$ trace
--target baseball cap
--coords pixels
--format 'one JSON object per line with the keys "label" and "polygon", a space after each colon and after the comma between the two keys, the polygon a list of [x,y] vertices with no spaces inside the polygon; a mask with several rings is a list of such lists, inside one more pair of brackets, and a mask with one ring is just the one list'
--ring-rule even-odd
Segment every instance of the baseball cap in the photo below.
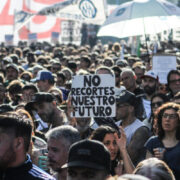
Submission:
{"label": "baseball cap", "polygon": [[149,77],[158,81],[159,79],[157,74],[152,70],[148,71],[142,76],[142,78]]}
{"label": "baseball cap", "polygon": [[29,110],[33,109],[33,105],[36,103],[50,102],[54,101],[54,96],[51,94],[50,93],[38,92],[37,94],[36,92],[32,98],[32,100],[25,105],[25,109],[28,110]]}
{"label": "baseball cap", "polygon": [[124,90],[120,91],[120,93],[116,95],[116,102],[122,104],[127,103],[135,107],[137,104],[137,100],[135,94],[127,90]]}
{"label": "baseball cap", "polygon": [[40,70],[37,75],[36,78],[35,78],[30,81],[34,82],[42,80],[54,80],[54,78],[51,72],[46,70]]}
{"label": "baseball cap", "polygon": [[73,167],[83,167],[101,170],[107,170],[109,173],[110,169],[110,154],[108,150],[101,142],[94,140],[81,140],[71,145],[69,152],[68,158],[68,162],[62,166],[62,168]]}

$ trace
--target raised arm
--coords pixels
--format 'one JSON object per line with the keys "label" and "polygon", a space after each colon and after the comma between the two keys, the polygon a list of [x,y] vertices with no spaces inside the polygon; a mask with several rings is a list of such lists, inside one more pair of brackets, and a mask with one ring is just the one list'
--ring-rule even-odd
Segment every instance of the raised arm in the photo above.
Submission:
{"label": "raised arm", "polygon": [[115,134],[116,140],[118,146],[120,151],[120,155],[122,158],[124,167],[125,173],[131,174],[133,172],[134,168],[134,166],[130,158],[126,148],[126,135],[123,128],[120,125],[120,130],[121,134],[120,139],[117,134]]}

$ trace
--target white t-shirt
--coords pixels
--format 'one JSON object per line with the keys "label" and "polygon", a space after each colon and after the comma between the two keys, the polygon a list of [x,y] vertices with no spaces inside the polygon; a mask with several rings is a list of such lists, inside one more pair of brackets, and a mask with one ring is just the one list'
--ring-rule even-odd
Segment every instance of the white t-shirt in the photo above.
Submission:
{"label": "white t-shirt", "polygon": [[151,114],[151,101],[144,99],[143,100],[143,104],[146,114],[147,117],[146,117],[148,120]]}
{"label": "white t-shirt", "polygon": [[[137,118],[134,122],[124,128],[125,134],[126,134],[127,142],[127,146],[128,146],[132,138],[132,137],[138,128],[143,127],[141,126],[145,126],[145,124],[138,119]],[[120,121],[116,122],[117,125],[120,126],[122,121],[121,119]]]}

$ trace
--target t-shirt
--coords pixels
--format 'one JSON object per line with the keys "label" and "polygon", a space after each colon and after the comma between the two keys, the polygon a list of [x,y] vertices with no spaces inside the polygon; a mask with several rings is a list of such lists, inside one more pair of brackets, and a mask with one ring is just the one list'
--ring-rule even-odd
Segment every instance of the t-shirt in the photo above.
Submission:
{"label": "t-shirt", "polygon": [[[124,128],[125,133],[127,138],[127,146],[129,144],[133,136],[137,129],[138,129],[143,126],[145,126],[143,122],[142,122],[138,119],[135,120],[135,121]],[[116,122],[117,125],[120,126],[122,122],[121,119],[120,121]]]}
{"label": "t-shirt", "polygon": [[162,147],[166,149],[165,154],[164,152],[164,157],[163,159],[171,169],[173,172],[177,180],[179,180],[180,178],[180,142],[179,140],[178,144],[173,147],[168,148],[164,146],[161,140],[156,136],[151,136],[153,137],[149,138],[145,145],[145,146],[149,152],[150,152],[154,155],[153,149],[155,148]]}
{"label": "t-shirt", "polygon": [[151,114],[151,101],[144,99],[143,98],[143,103],[146,114],[146,118],[147,116],[148,120]]}

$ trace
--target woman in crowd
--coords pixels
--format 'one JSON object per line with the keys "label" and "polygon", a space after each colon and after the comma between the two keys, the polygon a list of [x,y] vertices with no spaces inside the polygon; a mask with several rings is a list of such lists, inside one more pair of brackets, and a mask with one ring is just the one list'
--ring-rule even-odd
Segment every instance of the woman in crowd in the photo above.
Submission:
{"label": "woman in crowd", "polygon": [[97,140],[103,143],[108,149],[110,153],[111,157],[111,175],[120,175],[126,173],[132,173],[134,169],[134,167],[129,156],[127,152],[126,145],[126,136],[124,131],[122,127],[120,127],[120,137],[118,137],[118,133],[117,132],[115,129],[108,126],[101,126],[94,130],[91,136],[90,135],[90,139]]}
{"label": "woman in crowd", "polygon": [[155,120],[155,124],[157,135],[158,136],[153,136],[149,139],[145,145],[147,149],[146,158],[155,157],[164,160],[167,164],[172,170],[176,178],[176,179],[180,179],[180,119],[179,115],[180,109],[180,105],[179,105],[175,103],[167,103],[163,105],[157,110],[157,116]]}
{"label": "woman in crowd", "polygon": [[149,128],[152,133],[153,130],[153,126],[155,115],[156,110],[162,105],[168,101],[168,100],[167,96],[161,93],[156,93],[156,94],[152,96],[151,101],[151,116],[147,119],[144,120],[145,125]]}

